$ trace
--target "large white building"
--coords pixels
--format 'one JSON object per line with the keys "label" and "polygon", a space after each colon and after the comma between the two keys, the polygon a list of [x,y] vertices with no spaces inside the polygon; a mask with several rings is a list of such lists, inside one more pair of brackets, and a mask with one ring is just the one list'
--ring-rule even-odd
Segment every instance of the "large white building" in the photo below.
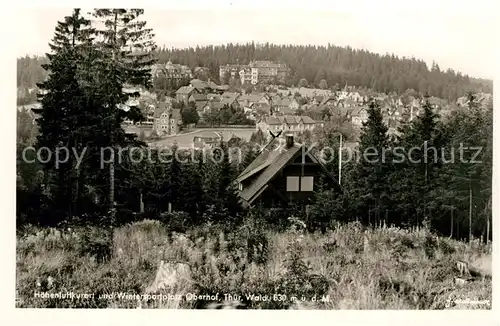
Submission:
{"label": "large white building", "polygon": [[191,70],[188,66],[179,64],[175,64],[169,61],[165,64],[157,64],[152,67],[152,76],[157,77],[163,73],[166,78],[171,79],[192,79],[193,75]]}
{"label": "large white building", "polygon": [[276,63],[269,61],[254,61],[246,65],[229,65],[229,64],[219,67],[219,74],[222,81],[227,73],[233,78],[239,78],[242,84],[250,84],[254,85],[262,81],[272,81],[275,79],[282,82],[289,74],[289,68],[284,64]]}

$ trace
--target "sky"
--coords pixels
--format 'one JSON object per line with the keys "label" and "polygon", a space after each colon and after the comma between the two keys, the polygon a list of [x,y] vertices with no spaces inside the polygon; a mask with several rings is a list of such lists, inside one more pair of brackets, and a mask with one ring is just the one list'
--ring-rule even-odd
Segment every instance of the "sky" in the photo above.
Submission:
{"label": "sky", "polygon": [[[426,61],[429,65],[435,60],[442,69],[452,68],[470,76],[493,79],[495,63],[494,18],[492,11],[483,6],[475,6],[462,11],[436,7],[432,11],[425,6],[417,10],[384,10],[379,7],[374,10],[325,10],[297,8],[293,6],[274,7],[232,8],[227,6],[193,10],[146,7],[143,18],[154,31],[157,44],[161,46],[174,47],[245,42],[251,41],[284,44],[308,44],[325,45],[329,43],[340,46],[348,46],[382,54],[391,53],[400,56],[413,57]],[[53,35],[56,22],[71,12],[71,8],[62,8],[20,8],[15,23],[19,25],[16,30],[18,43],[16,51],[17,56],[42,54],[48,51],[48,43]]]}

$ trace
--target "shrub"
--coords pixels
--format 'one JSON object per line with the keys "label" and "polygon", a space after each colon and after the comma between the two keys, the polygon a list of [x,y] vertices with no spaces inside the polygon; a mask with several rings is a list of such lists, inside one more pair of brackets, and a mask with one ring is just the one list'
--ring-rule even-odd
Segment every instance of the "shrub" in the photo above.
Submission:
{"label": "shrub", "polygon": [[97,262],[102,263],[107,261],[111,258],[113,247],[113,238],[112,229],[99,228],[91,227],[85,227],[80,231],[81,235],[77,244],[77,250],[80,255],[88,255],[95,258]]}
{"label": "shrub", "polygon": [[176,212],[166,213],[161,214],[159,220],[165,224],[170,231],[180,232],[182,233],[186,232],[189,225],[190,218],[189,214],[181,211],[180,212]]}
{"label": "shrub", "polygon": [[269,243],[264,226],[258,219],[254,218],[249,218],[241,228],[237,236],[241,238],[244,242],[244,245],[247,251],[247,256],[249,264],[250,263],[254,262],[259,265],[263,265],[267,262],[269,254]]}
{"label": "shrub", "polygon": [[455,253],[456,250],[455,249],[449,242],[442,238],[439,238],[438,244],[438,248],[446,255],[450,255],[454,253]]}
{"label": "shrub", "polygon": [[435,257],[435,252],[438,247],[438,243],[435,238],[435,237],[429,234],[427,235],[426,236],[424,242],[424,250],[426,257],[431,259]]}

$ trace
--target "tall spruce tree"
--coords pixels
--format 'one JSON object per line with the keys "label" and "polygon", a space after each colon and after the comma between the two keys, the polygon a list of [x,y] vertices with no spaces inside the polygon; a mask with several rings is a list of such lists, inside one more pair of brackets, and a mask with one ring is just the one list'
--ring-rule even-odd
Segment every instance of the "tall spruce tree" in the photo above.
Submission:
{"label": "tall spruce tree", "polygon": [[431,214],[430,209],[434,206],[432,192],[436,185],[437,178],[441,164],[443,136],[440,132],[438,117],[430,103],[427,96],[424,102],[422,114],[415,118],[412,122],[400,129],[401,134],[396,141],[398,148],[402,150],[402,159],[395,166],[396,170],[391,179],[391,183],[394,189],[394,200],[396,203],[395,207],[399,216],[404,217],[407,221],[399,221],[415,225],[419,225],[426,218],[431,220]]}
{"label": "tall spruce tree", "polygon": [[493,138],[492,133],[492,107],[481,108],[477,104],[474,94],[468,94],[468,107],[453,112],[443,128],[446,142],[444,146],[445,154],[442,168],[437,179],[438,185],[432,193],[435,199],[435,205],[444,212],[440,216],[450,216],[446,220],[442,219],[438,221],[442,229],[448,230],[450,236],[462,238],[466,237],[483,235],[486,241],[486,234],[491,234],[491,197],[492,155]]}
{"label": "tall spruce tree", "polygon": [[157,60],[154,55],[157,46],[153,40],[154,35],[151,28],[146,28],[146,22],[139,19],[144,13],[144,9],[95,9],[93,15],[96,19],[99,26],[96,29],[98,43],[100,50],[114,56],[117,65],[121,71],[124,84],[126,85],[143,87],[148,89],[152,87],[151,67]]}
{"label": "tall spruce tree", "polygon": [[231,161],[229,147],[221,140],[220,146],[214,154],[214,159],[217,164],[217,176],[216,197],[215,206],[219,212],[227,212],[228,216],[220,215],[219,218],[227,217],[233,222],[237,222],[239,215],[241,212],[241,208],[239,204],[239,200],[236,194],[236,189],[234,184],[234,180],[236,176],[236,170]]}
{"label": "tall spruce tree", "polygon": [[354,172],[356,181],[356,194],[359,199],[358,211],[365,217],[365,221],[371,224],[377,224],[381,219],[381,214],[389,207],[390,191],[390,185],[386,182],[391,170],[389,160],[391,159],[388,153],[389,145],[389,139],[387,134],[388,128],[384,125],[381,110],[379,104],[371,100],[368,111],[368,120],[363,124],[359,147],[360,158]]}
{"label": "tall spruce tree", "polygon": [[[140,96],[137,90],[128,91],[126,87],[143,87],[152,88],[151,66],[157,61],[151,56],[156,47],[152,37],[151,29],[145,28],[145,22],[137,19],[144,13],[144,9],[95,9],[93,15],[96,19],[96,27],[95,31],[96,41],[96,57],[95,64],[101,76],[96,85],[105,93],[100,93],[104,110],[103,127],[107,134],[105,142],[112,148],[123,145],[128,146],[132,145],[137,146],[141,144],[132,137],[124,133],[121,127],[122,121],[126,118],[136,121],[145,119],[139,107],[131,104],[125,105],[130,98]],[[108,201],[110,208],[111,219],[114,219],[115,209],[115,158],[109,158],[109,191]]]}
{"label": "tall spruce tree", "polygon": [[191,217],[191,223],[196,224],[201,222],[201,217],[205,208],[205,198],[202,186],[202,174],[204,169],[203,165],[204,165],[200,152],[195,153],[194,160],[183,165],[183,174],[180,180],[180,187],[179,191],[183,199],[179,201],[180,209],[188,213]]}
{"label": "tall spruce tree", "polygon": [[40,116],[37,120],[39,131],[36,147],[48,147],[54,154],[58,148],[66,148],[70,154],[66,162],[56,164],[53,156],[44,166],[46,185],[50,188],[53,223],[75,213],[74,183],[73,171],[75,164],[73,150],[77,150],[80,153],[84,143],[84,120],[82,116],[84,111],[85,95],[78,78],[84,56],[91,43],[91,33],[90,22],[80,15],[80,9],[74,9],[72,14],[57,24],[54,37],[50,46],[52,53],[47,54],[49,63],[42,66],[49,72],[47,80],[37,85],[42,92],[39,96],[42,108],[32,110]]}

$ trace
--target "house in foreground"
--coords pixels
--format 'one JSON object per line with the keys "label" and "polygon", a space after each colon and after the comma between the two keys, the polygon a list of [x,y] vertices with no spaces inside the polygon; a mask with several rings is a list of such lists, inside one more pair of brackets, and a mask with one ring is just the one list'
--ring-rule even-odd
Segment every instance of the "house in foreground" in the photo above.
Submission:
{"label": "house in foreground", "polygon": [[285,207],[292,203],[308,203],[317,187],[319,179],[324,175],[327,184],[340,191],[340,185],[328,172],[322,162],[309,152],[305,145],[295,142],[293,135],[287,135],[285,139],[277,138],[272,140],[237,178],[235,182],[238,189],[237,193],[243,207],[250,207],[261,204],[265,207]]}

